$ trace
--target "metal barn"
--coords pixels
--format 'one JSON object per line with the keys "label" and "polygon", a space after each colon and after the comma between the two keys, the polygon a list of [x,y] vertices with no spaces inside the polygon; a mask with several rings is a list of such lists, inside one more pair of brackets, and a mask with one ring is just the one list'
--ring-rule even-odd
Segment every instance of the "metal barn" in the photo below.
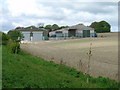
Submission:
{"label": "metal barn", "polygon": [[32,26],[29,27],[23,28],[22,29],[18,29],[23,35],[24,36],[23,40],[26,41],[34,41],[32,42],[37,41],[46,40],[47,36],[48,38],[47,34],[44,33],[47,33],[46,30],[42,29]]}
{"label": "metal barn", "polygon": [[[71,26],[71,27],[59,30],[54,31],[49,33],[51,37],[53,34],[57,36],[55,37],[59,36],[58,37],[60,36],[69,37],[85,37],[83,38],[88,37],[92,37],[92,36],[94,33],[94,28],[89,27],[82,24],[78,24],[78,25]],[[56,32],[61,31],[59,34],[58,36],[58,33]]]}

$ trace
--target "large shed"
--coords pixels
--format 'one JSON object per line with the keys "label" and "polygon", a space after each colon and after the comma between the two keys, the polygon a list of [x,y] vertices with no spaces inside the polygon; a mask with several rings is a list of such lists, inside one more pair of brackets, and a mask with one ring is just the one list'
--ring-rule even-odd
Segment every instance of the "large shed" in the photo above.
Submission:
{"label": "large shed", "polygon": [[94,28],[88,27],[90,26],[86,26],[83,24],[79,24],[77,25],[71,26],[68,31],[68,36],[72,36],[83,37],[92,37],[92,36],[94,33]]}
{"label": "large shed", "polygon": [[[68,28],[66,28],[59,30],[54,31],[54,33],[51,32],[49,33],[51,37],[52,34],[55,34],[57,36],[72,37],[92,37],[92,36],[94,33],[94,28],[89,27],[84,25],[85,24],[79,24],[72,26]],[[60,31],[61,31],[61,32],[60,33]]]}
{"label": "large shed", "polygon": [[29,27],[17,29],[18,30],[22,33],[24,37],[23,40],[28,41],[39,41],[44,40],[48,37],[47,34],[44,34],[48,32],[47,31],[43,29],[35,27],[36,26],[31,26]]}

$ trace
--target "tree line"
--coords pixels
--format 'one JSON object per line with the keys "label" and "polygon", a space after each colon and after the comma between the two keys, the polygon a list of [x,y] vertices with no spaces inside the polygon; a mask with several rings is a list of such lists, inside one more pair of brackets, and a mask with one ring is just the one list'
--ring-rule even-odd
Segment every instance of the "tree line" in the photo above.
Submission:
{"label": "tree line", "polygon": [[[108,22],[103,20],[104,21],[96,22],[92,22],[89,27],[95,28],[94,29],[97,34],[98,33],[103,33],[110,32],[111,26]],[[67,26],[60,26],[56,24],[51,25],[49,24],[50,25],[36,27],[34,26],[30,26],[25,28],[33,27],[33,29],[36,28],[42,28],[48,30],[48,32],[49,32],[61,29],[65,28],[69,28],[70,26],[65,25]],[[16,27],[15,30],[19,29],[23,29],[25,27]]]}
{"label": "tree line", "polygon": [[47,25],[44,27],[40,27],[38,28],[43,28],[49,30],[49,31],[53,31],[64,28],[68,28],[70,26],[60,26],[56,24],[52,24],[54,25]]}
{"label": "tree line", "polygon": [[[92,22],[90,26],[88,26],[94,28],[95,32],[98,33],[103,33],[110,32],[111,26],[108,22],[103,20],[104,21],[96,22]],[[64,28],[69,28],[69,26],[59,26],[56,24],[52,24],[54,25],[46,25],[45,27],[41,27],[48,30],[50,31],[48,32],[53,31]],[[41,28],[40,26],[39,28]]]}

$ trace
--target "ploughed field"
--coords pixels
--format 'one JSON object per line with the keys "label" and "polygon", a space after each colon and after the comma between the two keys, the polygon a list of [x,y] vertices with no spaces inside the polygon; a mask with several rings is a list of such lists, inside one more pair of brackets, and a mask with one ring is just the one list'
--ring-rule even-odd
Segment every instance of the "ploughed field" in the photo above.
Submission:
{"label": "ploughed field", "polygon": [[90,38],[85,38],[66,40],[56,40],[46,41],[36,42],[21,44],[21,49],[22,49],[32,54],[32,55],[40,57],[46,59],[44,60],[53,61],[56,63],[60,64],[64,64],[68,66],[76,68],[78,70],[84,72],[82,73],[86,73],[88,68],[87,69],[88,63],[88,54],[90,46],[90,43],[92,43],[92,55],[90,59],[90,69],[89,74],[95,77],[101,76],[106,77],[108,77],[115,80],[118,80],[118,37],[117,33],[110,33],[106,34],[98,34],[103,36],[104,37]]}

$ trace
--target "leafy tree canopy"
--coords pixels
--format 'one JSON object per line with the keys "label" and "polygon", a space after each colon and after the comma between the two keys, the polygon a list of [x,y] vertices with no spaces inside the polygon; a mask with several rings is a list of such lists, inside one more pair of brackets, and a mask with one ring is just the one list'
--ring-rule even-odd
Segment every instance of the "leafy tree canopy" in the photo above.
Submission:
{"label": "leafy tree canopy", "polygon": [[70,27],[68,26],[63,26],[59,27],[59,29],[66,28]]}
{"label": "leafy tree canopy", "polygon": [[110,29],[111,27],[109,23],[105,21],[102,21],[98,22],[94,22],[89,26],[95,29],[95,32],[100,33],[110,32]]}
{"label": "leafy tree canopy", "polygon": [[52,31],[64,28],[68,28],[70,26],[59,26],[56,24],[52,24],[54,25],[47,25],[43,28],[48,29],[49,32]]}
{"label": "leafy tree canopy", "polygon": [[9,39],[9,37],[6,33],[0,32],[0,44],[5,45],[7,45],[7,43]]}
{"label": "leafy tree canopy", "polygon": [[50,30],[52,30],[52,26],[51,25],[47,25],[43,28]]}
{"label": "leafy tree canopy", "polygon": [[59,28],[60,27],[56,24],[53,24],[52,27],[53,30],[58,30]]}
{"label": "leafy tree canopy", "polygon": [[8,32],[8,36],[13,40],[16,41],[21,41],[19,40],[23,39],[23,35],[20,31],[16,30],[12,30]]}

